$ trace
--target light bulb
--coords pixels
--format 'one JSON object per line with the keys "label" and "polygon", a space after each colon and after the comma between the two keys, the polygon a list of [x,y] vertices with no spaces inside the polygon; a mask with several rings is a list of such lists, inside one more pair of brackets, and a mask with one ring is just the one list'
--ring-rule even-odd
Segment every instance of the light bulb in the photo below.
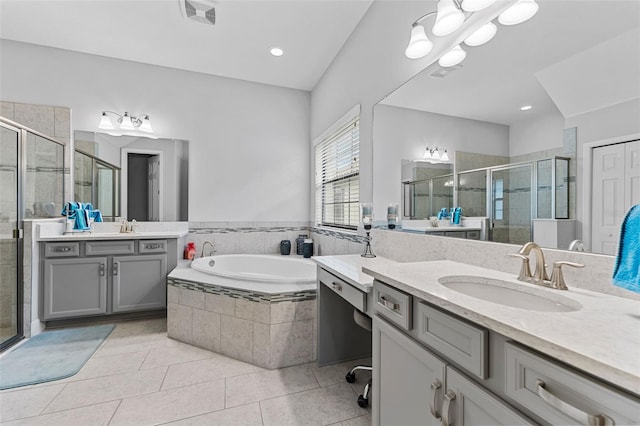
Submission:
{"label": "light bulb", "polygon": [[150,123],[149,115],[145,115],[142,120],[142,122],[140,126],[139,125],[139,130],[150,133],[154,132],[153,131],[153,130]]}
{"label": "light bulb", "polygon": [[449,161],[449,159],[448,154],[446,148],[440,158],[441,161]]}
{"label": "light bulb", "polygon": [[432,158],[435,160],[439,160],[441,159],[440,154],[437,147],[436,147],[432,154]]}
{"label": "light bulb", "polygon": [[519,24],[531,18],[537,13],[539,6],[534,0],[520,0],[499,15],[498,20],[499,23],[506,26]]}
{"label": "light bulb", "polygon": [[437,14],[436,21],[432,29],[432,33],[437,36],[444,36],[452,33],[461,27],[465,19],[464,13],[458,9],[453,0],[439,0],[437,7]]}
{"label": "light bulb", "polygon": [[433,44],[427,37],[423,25],[414,25],[411,31],[411,35],[409,43],[405,51],[406,56],[411,59],[417,59],[423,57],[429,53],[433,49]]}
{"label": "light bulb", "polygon": [[110,118],[109,118],[105,112],[102,113],[102,114],[100,123],[98,127],[101,129],[110,130],[114,129],[113,123],[112,123]]}
{"label": "light bulb", "polygon": [[131,120],[131,119],[126,111],[124,115],[121,120],[120,127],[122,129],[129,130],[133,130],[135,129]]}
{"label": "light bulb", "polygon": [[465,44],[469,46],[479,46],[486,43],[492,39],[495,35],[497,31],[497,26],[491,22],[488,23],[479,28],[466,39],[464,41]]}
{"label": "light bulb", "polygon": [[464,60],[466,56],[466,52],[458,45],[446,53],[438,60],[438,64],[443,67],[452,67],[458,64]]}
{"label": "light bulb", "polygon": [[424,158],[425,159],[431,159],[432,157],[431,152],[428,146],[425,151]]}
{"label": "light bulb", "polygon": [[463,9],[468,12],[475,12],[486,8],[492,5],[497,0],[463,0],[461,5]]}

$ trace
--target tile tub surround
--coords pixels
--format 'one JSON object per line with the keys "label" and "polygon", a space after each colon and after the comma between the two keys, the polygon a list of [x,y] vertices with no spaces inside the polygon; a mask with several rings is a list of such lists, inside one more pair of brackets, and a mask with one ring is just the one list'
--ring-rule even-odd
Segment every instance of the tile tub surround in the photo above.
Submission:
{"label": "tile tub surround", "polygon": [[[373,250],[376,255],[402,262],[414,262],[436,260],[449,260],[487,268],[512,274],[515,278],[520,271],[521,260],[508,256],[517,252],[522,246],[517,245],[442,237],[376,229],[372,233]],[[612,285],[612,276],[615,260],[613,256],[543,248],[545,259],[549,272],[552,264],[557,261],[569,261],[584,264],[585,268],[563,268],[564,277],[569,288],[578,288],[640,301],[640,294]],[[532,258],[531,268],[536,267]]]}
{"label": "tile tub surround", "polygon": [[362,253],[364,246],[364,237],[354,232],[339,231],[311,226],[311,222],[189,222],[189,234],[185,241],[196,243],[197,252],[199,257],[204,241],[212,241],[215,246],[215,255],[230,254],[279,254],[280,241],[289,240],[292,244],[292,254],[295,254],[295,239],[301,234],[307,234],[314,242],[314,255],[336,255]]}
{"label": "tile tub surround", "polygon": [[283,294],[268,294],[238,290],[206,284],[169,278],[167,292],[168,306],[167,311],[168,337],[261,367],[271,369],[297,365],[313,361],[316,357],[316,341],[315,337],[316,317],[315,290]]}

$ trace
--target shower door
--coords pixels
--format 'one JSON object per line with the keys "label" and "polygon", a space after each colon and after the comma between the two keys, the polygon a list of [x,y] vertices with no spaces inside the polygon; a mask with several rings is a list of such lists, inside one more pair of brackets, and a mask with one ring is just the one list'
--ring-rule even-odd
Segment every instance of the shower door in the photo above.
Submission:
{"label": "shower door", "polygon": [[17,128],[4,123],[0,123],[0,266],[0,351],[21,338],[23,334],[22,319],[22,299],[20,290],[22,237],[21,233],[22,223],[21,210],[19,209],[20,167],[19,156],[21,131]]}
{"label": "shower door", "polygon": [[532,240],[532,191],[533,173],[531,164],[524,164],[491,170],[491,228],[490,237],[492,241],[516,244],[523,244]]}

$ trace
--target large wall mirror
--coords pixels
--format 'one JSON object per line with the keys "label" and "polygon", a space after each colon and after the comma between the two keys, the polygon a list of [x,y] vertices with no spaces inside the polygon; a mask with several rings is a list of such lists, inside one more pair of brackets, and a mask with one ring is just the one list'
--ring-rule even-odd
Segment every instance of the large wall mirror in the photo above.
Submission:
{"label": "large wall mirror", "polygon": [[[75,163],[75,190],[76,201],[93,202],[102,210],[102,204],[114,207],[106,212],[129,220],[146,221],[188,221],[188,142],[184,140],[159,138],[155,139],[141,136],[115,135],[82,131],[74,131],[76,158],[82,159],[82,163]],[[92,160],[97,166],[97,170],[90,172],[88,166]],[[87,188],[94,188],[94,194],[90,197]],[[82,171],[77,167],[83,164]]]}
{"label": "large wall mirror", "polygon": [[[570,229],[575,238],[580,238],[583,229],[591,229],[590,213],[579,213],[585,199],[591,198],[591,181],[576,187],[576,178],[583,175],[582,148],[577,142],[578,129],[570,125],[576,117],[637,99],[640,95],[640,35],[639,22],[640,6],[639,2],[619,1],[612,8],[609,1],[542,1],[537,15],[522,25],[511,27],[499,26],[497,34],[488,44],[478,47],[465,47],[468,55],[460,67],[445,68],[432,64],[377,104],[374,109],[373,150],[373,202],[377,207],[400,202],[409,210],[403,213],[405,219],[419,218],[406,198],[414,196],[407,187],[407,167],[424,157],[426,148],[447,151],[453,179],[453,202],[467,204],[466,216],[489,215],[498,204],[504,210],[494,213],[494,226],[503,226],[495,235],[494,241],[518,243],[532,239],[535,221],[551,220]],[[504,199],[494,205],[482,205],[493,200],[484,193],[499,190]],[[608,137],[622,136],[610,123],[602,122]],[[566,242],[546,247],[569,248]],[[424,211],[433,216],[433,208]]]}

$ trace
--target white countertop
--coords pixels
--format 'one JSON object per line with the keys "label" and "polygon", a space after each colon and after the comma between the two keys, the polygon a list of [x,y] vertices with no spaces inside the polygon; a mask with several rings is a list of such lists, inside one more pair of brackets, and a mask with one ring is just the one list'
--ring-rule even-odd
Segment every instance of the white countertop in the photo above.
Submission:
{"label": "white countertop", "polygon": [[188,231],[150,231],[148,232],[115,233],[85,232],[59,235],[41,236],[37,239],[40,241],[70,241],[93,240],[117,240],[140,239],[176,238],[185,237],[188,233]]}
{"label": "white countertop", "polygon": [[[570,282],[568,291],[555,290],[517,281],[514,275],[462,263],[444,260],[427,262],[405,263],[378,262],[363,265],[364,272],[379,280],[487,328],[636,394],[640,396],[640,302],[571,287]],[[489,302],[454,291],[439,284],[438,279],[449,275],[470,275],[502,280],[537,291],[543,291],[551,298],[565,297],[583,306],[580,310],[569,312],[542,312],[517,308]]]}
{"label": "white countertop", "polygon": [[403,226],[402,230],[418,232],[423,232],[427,233],[436,232],[465,231],[479,231],[482,229],[479,227],[468,227],[458,226],[452,225],[454,226],[439,226],[435,227],[431,226],[416,227],[408,226]]}
{"label": "white countertop", "polygon": [[311,257],[311,259],[327,270],[360,290],[366,292],[371,292],[373,284],[373,277],[361,271],[363,266],[371,267],[397,263],[395,261],[381,257],[369,258],[365,258],[358,254],[352,255],[322,256]]}

